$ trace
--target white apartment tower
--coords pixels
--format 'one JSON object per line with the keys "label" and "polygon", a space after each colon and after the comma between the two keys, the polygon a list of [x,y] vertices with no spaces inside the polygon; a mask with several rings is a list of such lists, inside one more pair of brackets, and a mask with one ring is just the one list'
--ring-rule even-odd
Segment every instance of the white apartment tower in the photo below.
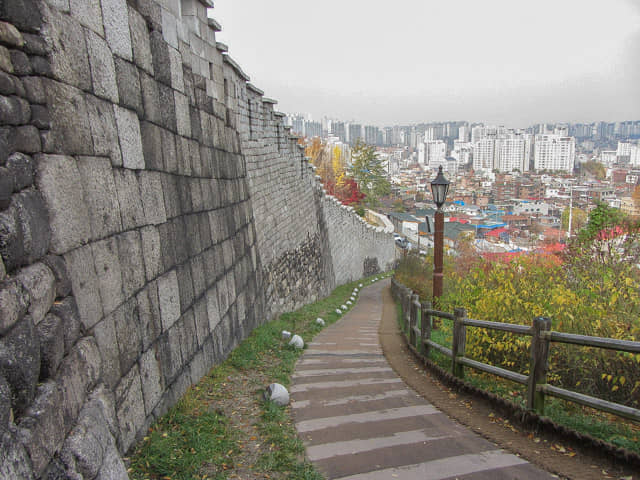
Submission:
{"label": "white apartment tower", "polygon": [[572,172],[575,160],[575,138],[557,135],[545,135],[535,135],[534,163],[534,167],[536,171],[544,170]]}
{"label": "white apartment tower", "polygon": [[476,171],[492,171],[495,167],[494,163],[495,161],[495,138],[481,138],[473,144],[473,169]]}
{"label": "white apartment tower", "polygon": [[425,165],[431,168],[436,167],[440,165],[445,165],[446,161],[446,148],[447,146],[445,142],[441,140],[434,140],[430,141],[425,141]]}

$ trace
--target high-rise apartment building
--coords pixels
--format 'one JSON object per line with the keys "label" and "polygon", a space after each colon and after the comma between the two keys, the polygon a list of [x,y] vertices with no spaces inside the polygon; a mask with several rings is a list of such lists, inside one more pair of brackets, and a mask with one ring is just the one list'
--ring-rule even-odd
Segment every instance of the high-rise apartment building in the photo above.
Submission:
{"label": "high-rise apartment building", "polygon": [[491,171],[494,169],[495,153],[495,138],[489,138],[485,137],[478,140],[473,144],[473,169],[476,171]]}
{"label": "high-rise apartment building", "polygon": [[446,143],[441,140],[434,140],[430,141],[425,141],[425,165],[430,168],[436,168],[441,165],[445,166],[446,162]]}
{"label": "high-rise apartment building", "polygon": [[349,123],[347,129],[348,135],[347,142],[353,146],[359,139],[364,140],[362,125],[360,124]]}
{"label": "high-rise apartment building", "polygon": [[575,161],[575,138],[556,135],[535,135],[534,158],[534,169],[537,171],[543,170],[572,172]]}
{"label": "high-rise apartment building", "polygon": [[364,128],[365,132],[364,139],[365,143],[369,144],[370,145],[376,145],[378,140],[378,127],[374,126],[365,126]]}

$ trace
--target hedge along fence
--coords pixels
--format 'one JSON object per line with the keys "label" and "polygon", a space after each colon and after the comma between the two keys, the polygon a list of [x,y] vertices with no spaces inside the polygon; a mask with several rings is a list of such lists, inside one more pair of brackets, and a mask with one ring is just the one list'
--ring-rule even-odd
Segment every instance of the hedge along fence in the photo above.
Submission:
{"label": "hedge along fence", "polygon": [[[550,385],[547,382],[549,345],[554,342],[601,348],[623,352],[640,353],[640,342],[629,341],[564,333],[551,331],[551,320],[542,316],[534,318],[531,326],[478,320],[467,318],[465,308],[456,308],[453,314],[432,309],[431,302],[420,302],[419,297],[406,287],[392,279],[392,296],[402,305],[404,330],[408,336],[408,342],[424,356],[428,358],[431,348],[438,351],[451,359],[451,372],[456,378],[464,379],[464,367],[470,367],[526,386],[527,408],[539,414],[544,414],[545,395],[549,395],[640,422],[640,410],[606,400]],[[507,332],[532,337],[530,352],[530,375],[525,375],[470,359],[465,356],[467,326]],[[430,339],[434,318],[453,320],[453,336],[451,349],[437,343]],[[418,323],[419,314],[421,319],[419,328]]]}

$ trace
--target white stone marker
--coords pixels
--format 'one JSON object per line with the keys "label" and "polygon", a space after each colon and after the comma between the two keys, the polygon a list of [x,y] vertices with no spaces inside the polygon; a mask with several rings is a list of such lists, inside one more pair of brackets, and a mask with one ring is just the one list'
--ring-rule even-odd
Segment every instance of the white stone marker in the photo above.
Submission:
{"label": "white stone marker", "polygon": [[282,335],[282,339],[287,340],[291,338],[291,332],[284,330],[283,330],[281,334]]}
{"label": "white stone marker", "polygon": [[339,309],[336,309],[335,312],[339,315],[343,314],[341,313],[343,312]]}
{"label": "white stone marker", "polygon": [[352,305],[352,301],[349,300],[345,303],[348,305]]}
{"label": "white stone marker", "polygon": [[320,325],[321,326],[325,326],[325,321],[321,318],[317,318],[316,320],[316,324]]}
{"label": "white stone marker", "polygon": [[342,307],[341,305],[342,310],[346,311],[348,308],[347,306],[343,304]]}
{"label": "white stone marker", "polygon": [[302,349],[304,346],[304,342],[302,338],[298,335],[293,335],[293,336],[289,342],[289,345],[291,345],[298,349]]}
{"label": "white stone marker", "polygon": [[360,282],[359,287],[362,288],[363,286],[362,282],[361,284]]}
{"label": "white stone marker", "polygon": [[277,383],[271,383],[267,388],[265,392],[265,399],[273,402],[281,406],[286,406],[289,402],[289,393],[287,389],[282,385]]}

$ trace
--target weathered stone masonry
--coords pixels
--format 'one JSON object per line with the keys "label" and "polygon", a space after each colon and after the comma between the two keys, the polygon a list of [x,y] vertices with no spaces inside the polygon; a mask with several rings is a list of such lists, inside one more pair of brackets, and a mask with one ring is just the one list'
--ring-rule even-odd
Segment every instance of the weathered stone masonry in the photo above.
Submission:
{"label": "weathered stone masonry", "polygon": [[0,0],[0,415],[0,478],[127,478],[122,456],[156,419],[215,364],[222,360],[254,327],[279,314],[326,295],[335,286],[391,264],[394,250],[390,234],[366,225],[350,210],[324,194],[315,174],[278,112],[227,54],[227,47],[215,41],[216,22],[207,18],[208,0]]}

